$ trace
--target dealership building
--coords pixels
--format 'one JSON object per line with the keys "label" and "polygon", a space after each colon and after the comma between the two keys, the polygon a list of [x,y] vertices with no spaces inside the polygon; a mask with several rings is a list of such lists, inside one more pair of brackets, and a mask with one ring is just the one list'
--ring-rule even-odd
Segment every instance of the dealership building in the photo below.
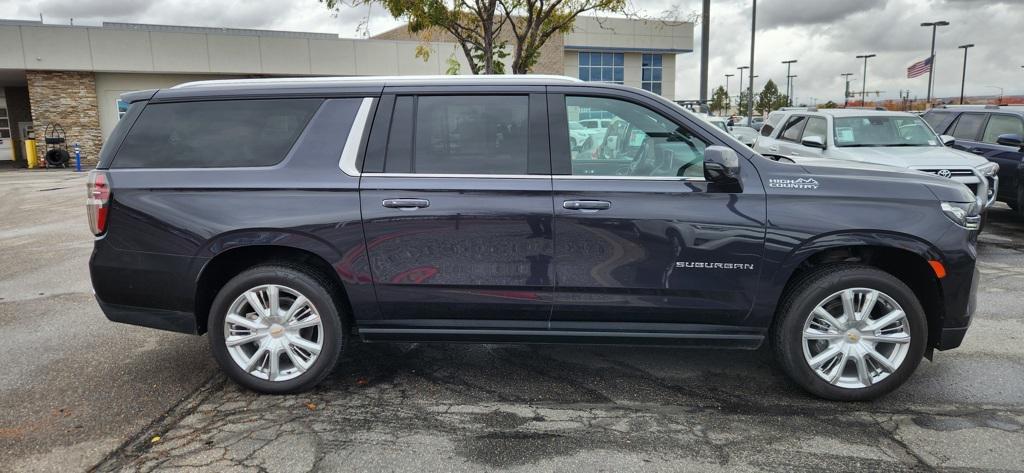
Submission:
{"label": "dealership building", "polygon": [[[42,139],[48,125],[61,125],[68,143],[79,143],[84,160],[94,161],[104,140],[125,110],[118,97],[128,91],[169,87],[183,82],[212,79],[296,76],[349,76],[445,74],[452,58],[460,63],[460,73],[470,72],[460,48],[442,35],[432,35],[433,41],[424,43],[400,27],[365,40],[342,38],[332,34],[104,22],[102,26],[51,25],[36,21],[0,20],[0,161],[25,160],[22,141],[33,132],[39,143],[37,156],[46,151]],[[572,32],[549,40],[532,72],[565,75],[591,81],[612,82],[639,87],[675,100],[675,67],[677,54],[693,52],[693,23],[581,17]],[[426,60],[415,55],[421,45],[431,50]]]}

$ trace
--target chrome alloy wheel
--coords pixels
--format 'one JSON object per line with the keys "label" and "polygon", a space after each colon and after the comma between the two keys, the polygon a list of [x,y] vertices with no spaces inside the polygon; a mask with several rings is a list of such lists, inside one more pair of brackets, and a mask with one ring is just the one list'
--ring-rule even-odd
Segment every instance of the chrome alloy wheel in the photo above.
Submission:
{"label": "chrome alloy wheel", "polygon": [[908,317],[896,301],[881,291],[867,288],[849,288],[828,296],[815,307],[805,322],[802,337],[802,344],[805,361],[818,376],[833,385],[845,388],[866,388],[884,379],[900,368],[909,351],[911,335]]}
{"label": "chrome alloy wheel", "polygon": [[323,348],[324,330],[319,313],[310,301],[296,290],[284,286],[269,284],[251,288],[239,296],[231,305],[224,323],[225,344],[231,357],[242,370],[255,377],[271,381],[285,381],[299,376],[311,367]]}

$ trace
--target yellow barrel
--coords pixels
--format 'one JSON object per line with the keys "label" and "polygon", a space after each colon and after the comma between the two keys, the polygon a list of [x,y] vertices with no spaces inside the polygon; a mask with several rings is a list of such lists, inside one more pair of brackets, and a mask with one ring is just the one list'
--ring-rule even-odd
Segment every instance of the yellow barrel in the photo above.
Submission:
{"label": "yellow barrel", "polygon": [[25,157],[27,162],[28,168],[35,168],[37,164],[36,143],[34,139],[27,139],[24,141],[24,145]]}

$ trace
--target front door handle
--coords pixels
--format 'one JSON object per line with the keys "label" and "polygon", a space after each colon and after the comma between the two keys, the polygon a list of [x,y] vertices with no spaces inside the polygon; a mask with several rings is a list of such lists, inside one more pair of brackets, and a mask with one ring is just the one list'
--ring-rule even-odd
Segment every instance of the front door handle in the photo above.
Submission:
{"label": "front door handle", "polygon": [[597,200],[568,200],[563,202],[563,208],[570,210],[590,211],[591,212],[601,210],[606,210],[611,207],[611,203],[607,201]]}
{"label": "front door handle", "polygon": [[988,151],[984,148],[971,148],[970,151],[971,152],[975,154],[982,155],[983,155]]}
{"label": "front door handle", "polygon": [[406,210],[413,210],[419,208],[429,207],[430,202],[426,199],[410,198],[398,198],[396,199],[386,199],[382,201],[383,207],[390,208],[394,208]]}

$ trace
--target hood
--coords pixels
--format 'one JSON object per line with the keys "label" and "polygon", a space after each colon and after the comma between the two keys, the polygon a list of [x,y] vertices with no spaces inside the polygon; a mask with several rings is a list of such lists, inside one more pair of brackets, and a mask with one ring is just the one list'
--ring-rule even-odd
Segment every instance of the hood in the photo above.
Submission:
{"label": "hood", "polygon": [[917,183],[924,185],[940,200],[952,202],[971,202],[975,200],[975,196],[968,187],[957,181],[927,173],[924,173],[903,168],[866,162],[860,162],[820,158],[809,158],[799,160],[798,164],[811,176],[844,176],[891,181],[896,181],[910,185]]}
{"label": "hood", "polygon": [[985,158],[966,152],[943,146],[908,146],[906,147],[851,147],[847,148],[837,147],[829,150],[842,154],[850,160],[893,166],[919,169],[952,168],[974,168],[989,163]]}

